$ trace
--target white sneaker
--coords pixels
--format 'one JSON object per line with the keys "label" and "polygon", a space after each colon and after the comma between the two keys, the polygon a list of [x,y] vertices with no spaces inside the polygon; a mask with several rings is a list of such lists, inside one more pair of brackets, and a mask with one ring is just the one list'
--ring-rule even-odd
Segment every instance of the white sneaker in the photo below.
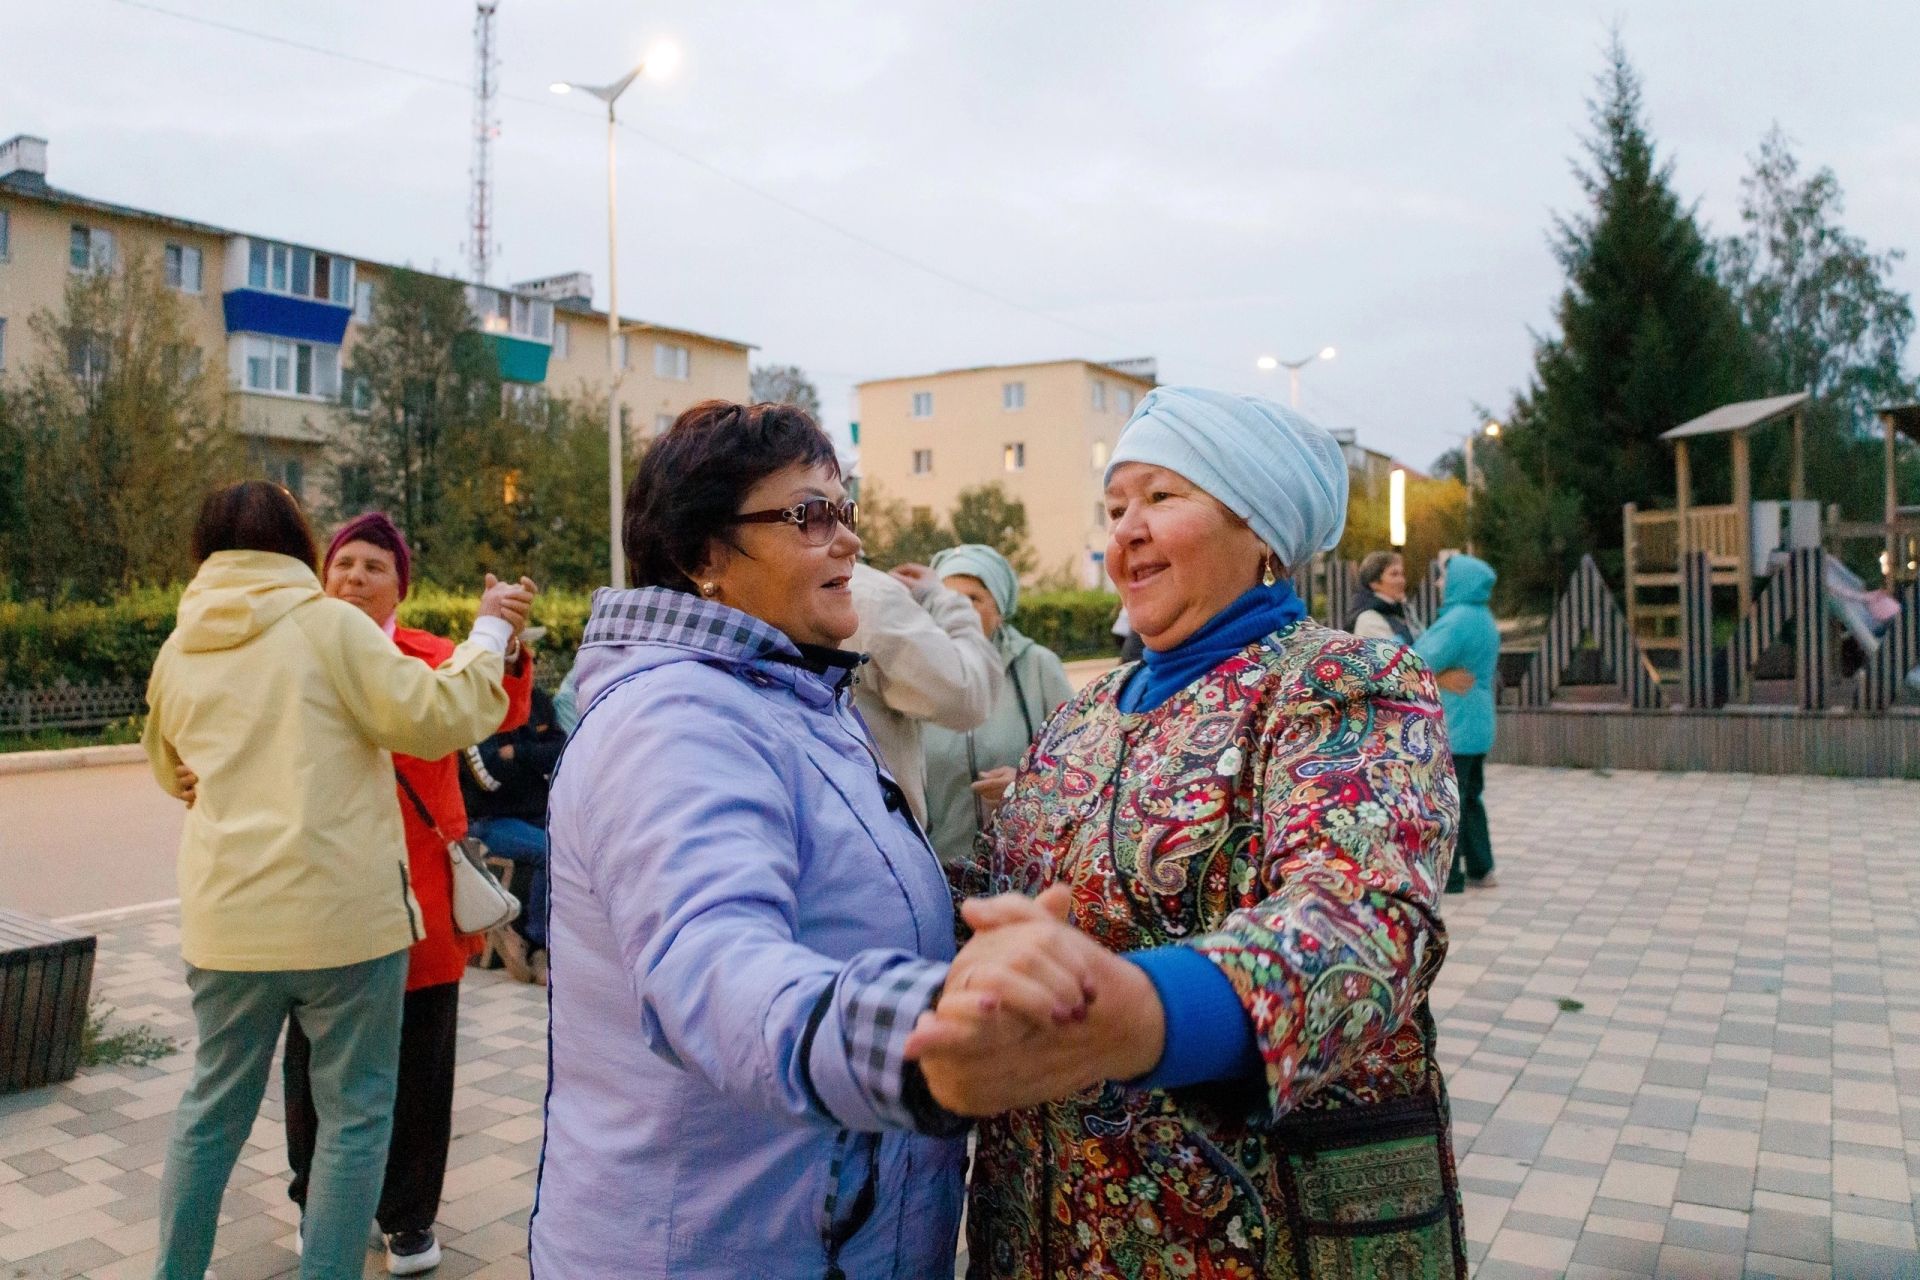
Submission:
{"label": "white sneaker", "polygon": [[388,1259],[387,1269],[391,1275],[414,1275],[434,1269],[442,1260],[441,1248],[433,1232],[429,1229],[422,1231],[408,1231],[391,1233],[386,1236]]}

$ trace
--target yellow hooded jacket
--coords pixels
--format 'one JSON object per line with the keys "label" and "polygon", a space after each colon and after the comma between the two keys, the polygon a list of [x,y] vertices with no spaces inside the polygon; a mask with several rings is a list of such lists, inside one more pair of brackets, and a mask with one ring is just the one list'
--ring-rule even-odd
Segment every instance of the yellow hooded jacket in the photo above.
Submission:
{"label": "yellow hooded jacket", "polygon": [[144,744],[157,781],[174,796],[182,793],[174,768],[183,762],[199,776],[196,805],[187,813],[178,858],[184,960],[200,969],[248,971],[309,970],[359,963],[405,949],[421,935],[420,913],[410,887],[391,751],[432,759],[485,739],[506,713],[502,658],[492,649],[469,640],[438,670],[400,652],[377,624],[351,604],[326,598],[312,569],[294,558],[267,552],[223,551],[208,557],[183,595],[174,628],[150,676]]}

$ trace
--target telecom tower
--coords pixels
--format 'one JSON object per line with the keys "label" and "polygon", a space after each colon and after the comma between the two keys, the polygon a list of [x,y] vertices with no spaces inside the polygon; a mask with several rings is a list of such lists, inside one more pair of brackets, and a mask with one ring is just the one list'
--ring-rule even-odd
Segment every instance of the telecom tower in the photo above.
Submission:
{"label": "telecom tower", "polygon": [[470,277],[475,284],[487,283],[495,247],[492,238],[491,142],[500,130],[495,107],[499,64],[494,45],[494,20],[499,0],[476,0],[474,31],[475,64],[474,75],[473,157],[471,168],[470,224],[468,248]]}

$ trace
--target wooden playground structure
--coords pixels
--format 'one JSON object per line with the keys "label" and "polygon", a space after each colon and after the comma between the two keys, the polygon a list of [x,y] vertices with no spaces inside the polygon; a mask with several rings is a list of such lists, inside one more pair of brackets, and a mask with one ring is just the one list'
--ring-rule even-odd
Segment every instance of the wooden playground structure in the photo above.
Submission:
{"label": "wooden playground structure", "polygon": [[[1885,438],[1881,521],[1847,521],[1805,495],[1805,393],[1726,405],[1663,434],[1674,446],[1676,500],[1673,509],[1624,508],[1624,608],[1591,555],[1582,558],[1535,645],[1504,656],[1499,761],[1542,765],[1920,777],[1920,504],[1901,505],[1897,485],[1898,436],[1920,444],[1920,405],[1889,406],[1877,414]],[[1296,585],[1314,613],[1337,624],[1358,581],[1354,565],[1323,555],[1295,575]],[[1754,432],[1785,425],[1793,432],[1787,499],[1753,499],[1750,440]],[[1691,449],[1718,437],[1731,449],[1731,502],[1706,506],[1694,503]],[[1444,573],[1437,563],[1408,594],[1409,611],[1424,624],[1439,611]],[[1860,581],[1839,558],[1862,541],[1878,544],[1878,580]]]}

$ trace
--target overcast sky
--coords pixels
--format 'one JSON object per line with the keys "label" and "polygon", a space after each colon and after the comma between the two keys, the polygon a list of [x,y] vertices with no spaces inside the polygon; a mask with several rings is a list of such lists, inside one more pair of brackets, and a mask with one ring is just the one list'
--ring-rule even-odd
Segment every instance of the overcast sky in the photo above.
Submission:
{"label": "overcast sky", "polygon": [[[684,49],[673,81],[637,84],[620,103],[622,311],[757,344],[759,361],[801,364],[820,383],[829,426],[844,427],[855,381],[962,366],[1066,357],[1158,356],[1163,379],[1285,395],[1285,376],[1255,372],[1255,357],[1340,349],[1305,373],[1305,407],[1422,466],[1522,383],[1561,282],[1546,239],[1551,216],[1578,205],[1571,167],[1610,27],[1617,22],[1644,82],[1653,134],[1712,232],[1732,231],[1747,157],[1777,120],[1808,164],[1834,167],[1848,196],[1848,225],[1877,248],[1920,248],[1920,95],[1912,85],[1920,5],[1890,2],[1482,0],[1428,4],[1097,0],[633,3],[616,0],[501,0],[496,283],[586,268],[606,301],[604,120],[590,100],[548,94],[553,79],[612,80],[661,35]],[[463,270],[471,138],[472,4],[459,1],[7,0],[0,30],[0,137],[28,131],[51,139],[51,181],[84,194],[398,263]],[[295,46],[319,46],[392,67],[347,62]],[[1907,261],[1897,283],[1914,291],[1920,265]]]}

